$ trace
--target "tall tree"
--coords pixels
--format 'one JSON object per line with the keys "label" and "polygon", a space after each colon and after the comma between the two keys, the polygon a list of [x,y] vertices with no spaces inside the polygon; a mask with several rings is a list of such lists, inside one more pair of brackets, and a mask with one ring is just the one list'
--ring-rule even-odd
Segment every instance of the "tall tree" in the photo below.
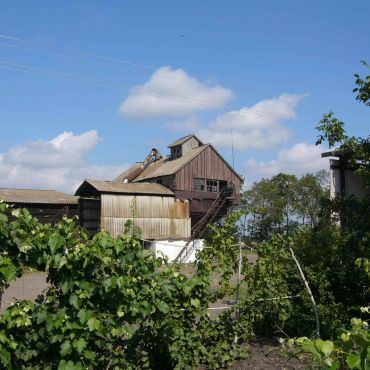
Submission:
{"label": "tall tree", "polygon": [[318,217],[322,198],[327,195],[327,180],[328,175],[326,171],[321,171],[315,174],[307,174],[298,179],[296,176],[281,173],[269,179],[262,179],[261,181],[254,183],[250,190],[246,191],[243,195],[243,202],[245,211],[248,215],[247,220],[247,229],[250,237],[254,240],[264,240],[269,239],[274,232],[290,234],[296,228],[305,224],[314,225],[318,222]]}
{"label": "tall tree", "polygon": [[328,174],[324,169],[314,174],[306,174],[299,179],[296,185],[296,208],[297,216],[300,220],[301,225],[309,224],[312,227],[318,224],[319,216],[319,212],[323,198],[328,197],[328,183],[327,185]]}

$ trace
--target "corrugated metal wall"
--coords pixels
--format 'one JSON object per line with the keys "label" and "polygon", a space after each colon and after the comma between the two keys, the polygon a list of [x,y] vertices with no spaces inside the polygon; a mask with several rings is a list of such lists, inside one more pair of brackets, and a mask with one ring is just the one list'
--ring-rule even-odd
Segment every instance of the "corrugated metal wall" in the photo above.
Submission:
{"label": "corrugated metal wall", "polygon": [[193,178],[202,178],[224,180],[235,184],[236,195],[240,193],[240,180],[218,155],[209,147],[202,151],[199,155],[180,170],[176,175],[175,182],[176,180],[176,190],[187,190],[193,191]]}
{"label": "corrugated metal wall", "polygon": [[191,229],[191,222],[189,216],[189,203],[176,200],[172,197],[135,195],[123,195],[101,194],[101,227],[108,231],[113,237],[123,233],[125,228],[125,224],[128,220],[132,221],[134,226],[141,228],[143,239],[180,238],[186,238],[190,237]]}

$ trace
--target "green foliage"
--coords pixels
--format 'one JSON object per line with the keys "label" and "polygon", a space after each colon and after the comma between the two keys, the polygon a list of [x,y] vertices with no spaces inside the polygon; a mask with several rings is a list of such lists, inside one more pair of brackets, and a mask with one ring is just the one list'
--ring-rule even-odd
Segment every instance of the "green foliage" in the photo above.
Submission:
{"label": "green foliage", "polygon": [[323,117],[320,121],[320,125],[316,127],[317,130],[323,133],[317,137],[316,145],[322,144],[325,141],[327,141],[330,148],[331,148],[337,144],[342,142],[348,139],[345,133],[344,123],[335,117],[333,111],[323,115]]}
{"label": "green foliage", "polygon": [[249,233],[249,238],[255,241],[261,241],[269,239],[274,232],[290,234],[298,228],[308,224],[314,227],[318,222],[321,203],[323,199],[327,194],[327,179],[328,175],[325,171],[321,171],[315,174],[307,174],[298,178],[293,175],[289,175],[281,173],[269,179],[265,179],[253,184],[252,188],[243,194],[243,209],[248,215],[247,222],[247,229]]}
{"label": "green foliage", "polygon": [[[370,236],[358,214],[354,221],[354,224],[347,228],[343,228],[331,222],[329,214],[327,220],[322,222],[317,228],[312,229],[308,227],[296,233],[293,238],[297,257],[302,265],[317,303],[322,327],[322,336],[331,338],[344,325],[348,324],[351,318],[360,307],[366,305],[370,297],[369,292],[370,278],[356,262],[360,258],[369,258],[370,250],[369,246]],[[310,335],[314,323],[309,305],[299,305],[289,324],[292,335]],[[295,326],[301,330],[294,330]]]}
{"label": "green foliage", "polygon": [[287,248],[280,238],[275,236],[269,241],[261,243],[255,248],[258,254],[258,258],[254,266],[246,262],[243,267],[244,283],[244,301],[242,302],[244,315],[251,315],[251,306],[253,309],[254,320],[251,320],[259,334],[265,334],[270,335],[279,328],[283,328],[290,317],[295,303],[295,299],[287,299],[283,297],[301,296],[305,296],[303,283],[300,280],[297,269]]}
{"label": "green foliage", "polygon": [[[324,369],[352,369],[367,370],[370,366],[370,334],[368,320],[353,318],[351,321],[351,330],[342,329],[341,335],[335,340],[310,339],[306,337],[302,337],[295,339],[284,340],[283,345],[296,356],[301,352],[306,353],[312,356],[314,362]],[[362,308],[362,312],[369,314],[369,307]]]}
{"label": "green foliage", "polygon": [[[370,75],[367,75],[364,79],[362,78],[357,74],[355,74],[355,83],[357,87],[353,89],[353,92],[357,92],[357,94],[356,99],[364,103],[368,106],[370,105]],[[362,61],[362,64],[368,68],[369,68],[369,65],[364,61]]]}
{"label": "green foliage", "polygon": [[[267,232],[258,234],[253,240],[269,240],[274,232],[290,232],[295,252],[313,292],[318,308],[323,338],[333,338],[344,325],[349,325],[351,319],[362,306],[367,305],[370,300],[370,279],[369,272],[370,246],[370,187],[370,138],[359,138],[347,135],[343,123],[331,112],[323,116],[318,129],[320,133],[317,144],[327,141],[330,147],[336,147],[335,152],[347,161],[349,167],[361,175],[367,187],[367,194],[364,199],[358,199],[353,196],[340,195],[333,199],[327,199],[324,192],[319,190],[323,180],[318,178],[316,182],[308,175],[300,179],[301,185],[292,198],[290,190],[293,186],[286,176],[279,179],[263,180],[252,188],[246,198],[246,210],[251,213],[250,223],[254,228],[262,224]],[[304,294],[291,307],[285,326],[285,332],[295,335],[311,335],[315,326],[311,305]],[[294,214],[289,219],[299,220],[303,214],[309,215],[299,227],[282,227],[284,218],[284,209]],[[359,94],[357,99],[367,104],[368,78],[363,80],[356,76]],[[287,282],[290,292],[299,291],[299,283],[292,281],[289,276],[283,276],[282,282]],[[275,269],[290,269],[285,263],[270,260],[269,264],[275,263]],[[281,184],[280,189],[287,189],[287,193],[277,191],[273,184]],[[267,323],[272,330],[278,320],[274,319]],[[271,247],[276,242],[272,239],[266,243]],[[267,315],[262,315],[265,324]],[[266,207],[258,208],[262,203]],[[273,281],[265,285],[274,285]],[[278,220],[277,225],[271,220]],[[290,204],[294,205],[290,208],[286,206]],[[285,207],[278,206],[284,203]],[[281,292],[288,291],[283,288]]]}
{"label": "green foliage", "polygon": [[[13,276],[9,266],[14,266],[19,277],[25,265],[47,270],[50,288],[33,303],[28,301],[17,302],[0,315],[0,361],[5,368],[14,369],[94,369],[101,368],[150,369],[191,369],[205,363],[209,368],[217,368],[228,365],[240,352],[239,346],[234,342],[235,332],[250,336],[250,328],[242,327],[233,318],[234,310],[227,310],[215,318],[209,315],[208,306],[232,288],[228,281],[235,267],[235,240],[232,234],[235,230],[235,215],[226,220],[225,227],[213,227],[208,248],[201,254],[194,276],[188,277],[180,273],[178,265],[168,265],[165,260],[153,256],[150,252],[143,249],[138,239],[128,235],[122,235],[114,239],[105,232],[98,233],[91,241],[85,231],[79,229],[74,221],[66,219],[54,227],[41,225],[25,211],[14,210],[15,220],[11,222],[4,217],[0,217],[1,223],[0,235],[3,255],[9,256],[9,262],[3,258],[2,275],[7,284]],[[219,274],[222,283],[220,289],[210,289],[210,278],[213,273]],[[5,216],[5,206],[0,215]]]}

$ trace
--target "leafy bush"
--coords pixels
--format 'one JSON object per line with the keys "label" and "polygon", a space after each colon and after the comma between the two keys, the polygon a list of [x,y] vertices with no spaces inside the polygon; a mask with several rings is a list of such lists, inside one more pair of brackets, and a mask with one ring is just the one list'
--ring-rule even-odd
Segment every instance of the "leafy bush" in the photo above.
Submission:
{"label": "leafy bush", "polygon": [[[319,338],[315,339],[310,339],[306,337],[302,337],[295,339],[283,340],[282,342],[285,348],[296,357],[301,353],[305,353],[312,356],[312,361],[322,368],[331,370],[340,369],[354,369],[367,370],[370,366],[370,334],[368,320],[364,320],[359,318],[352,318],[350,330],[343,329],[341,334],[335,341],[327,340],[323,340]],[[362,312],[369,314],[369,307],[362,308]]]}
{"label": "leafy bush", "polygon": [[168,265],[165,260],[155,257],[141,246],[140,241],[128,235],[123,235],[114,239],[105,232],[98,233],[91,241],[85,231],[79,229],[74,221],[66,219],[54,227],[41,225],[24,210],[13,211],[16,221],[9,222],[5,215],[5,205],[1,204],[0,214],[1,264],[0,271],[4,289],[15,276],[20,276],[25,265],[47,270],[50,288],[34,302],[20,300],[0,315],[0,361],[6,369],[95,369],[99,368],[154,369],[190,369],[205,363],[210,369],[228,365],[239,352],[239,348],[235,341],[235,333],[242,332],[246,337],[250,331],[233,319],[234,310],[227,310],[216,318],[211,318],[208,310],[209,304],[222,296],[222,292],[210,288],[210,276],[217,270],[223,282],[221,291],[225,290],[226,282],[235,264],[233,257],[234,237],[226,237],[228,232],[222,234],[223,242],[205,250],[199,261],[194,276],[188,277],[180,273],[179,265]]}

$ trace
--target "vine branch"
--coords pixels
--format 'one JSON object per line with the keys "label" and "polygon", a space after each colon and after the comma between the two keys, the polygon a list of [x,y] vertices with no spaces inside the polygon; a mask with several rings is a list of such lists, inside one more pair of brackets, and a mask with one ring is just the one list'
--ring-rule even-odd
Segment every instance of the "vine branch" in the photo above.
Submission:
{"label": "vine branch", "polygon": [[[297,267],[299,271],[301,277],[303,281],[309,296],[313,307],[315,317],[316,325],[316,336],[320,338],[320,325],[318,312],[316,303],[313,295],[307,280],[304,274],[299,262],[296,257],[294,252],[291,246],[287,243],[288,248]],[[286,242],[283,237],[279,234],[278,233],[278,237],[285,243]]]}

